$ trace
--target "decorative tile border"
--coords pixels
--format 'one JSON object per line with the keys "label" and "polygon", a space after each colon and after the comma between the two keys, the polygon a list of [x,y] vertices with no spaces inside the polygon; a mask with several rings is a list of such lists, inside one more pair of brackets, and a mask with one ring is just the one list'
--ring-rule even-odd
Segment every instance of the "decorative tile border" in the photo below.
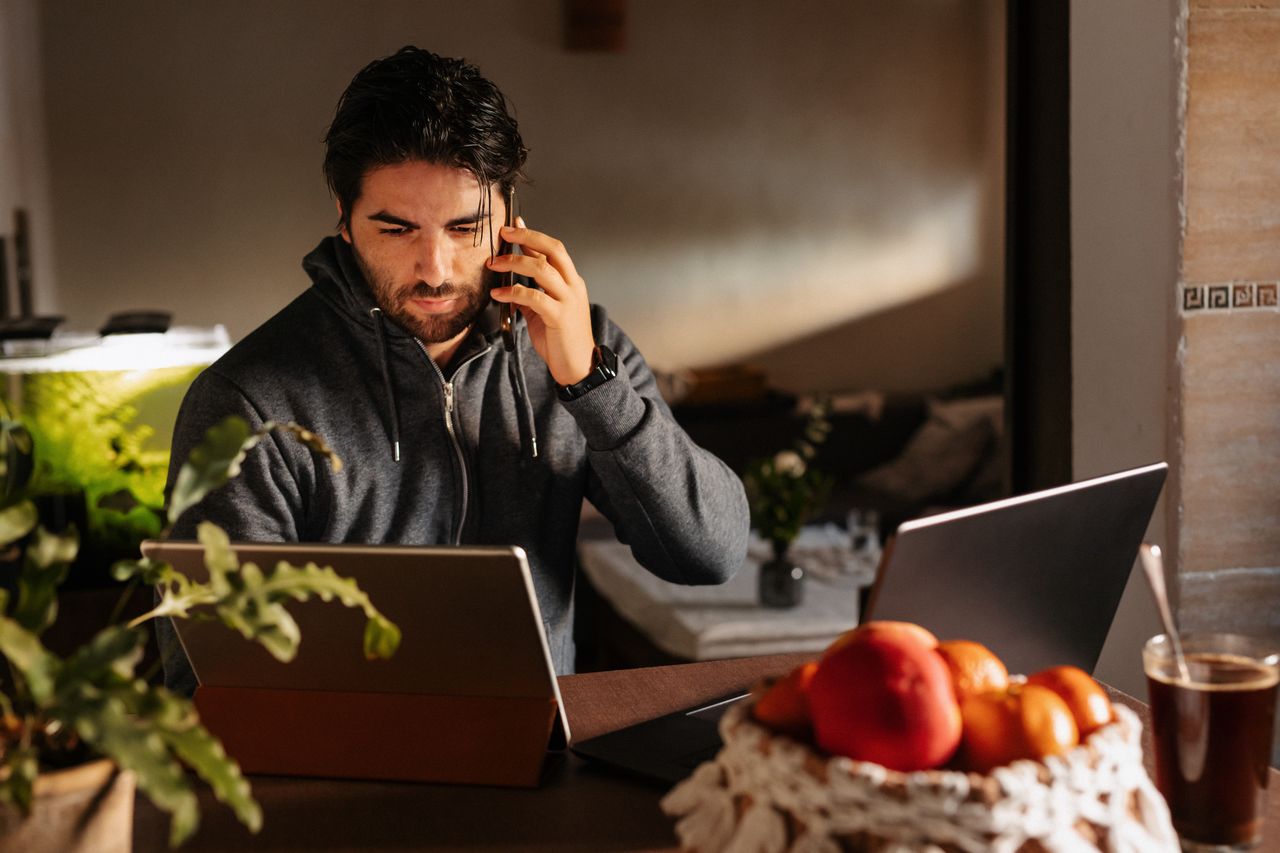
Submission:
{"label": "decorative tile border", "polygon": [[1181,311],[1185,314],[1204,311],[1209,312],[1242,310],[1246,311],[1259,310],[1280,311],[1278,300],[1279,282],[1232,282],[1219,284],[1181,284]]}

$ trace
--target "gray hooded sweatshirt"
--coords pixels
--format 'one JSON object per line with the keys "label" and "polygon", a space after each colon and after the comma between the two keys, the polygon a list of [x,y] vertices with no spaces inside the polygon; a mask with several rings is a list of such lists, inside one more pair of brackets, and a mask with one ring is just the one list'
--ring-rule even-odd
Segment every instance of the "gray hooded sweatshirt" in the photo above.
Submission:
{"label": "gray hooded sweatshirt", "polygon": [[[232,413],[256,426],[266,420],[294,421],[320,434],[346,463],[338,473],[293,439],[273,434],[247,455],[242,474],[180,518],[173,538],[193,539],[197,522],[208,519],[222,526],[234,540],[340,543],[519,545],[526,551],[556,671],[573,672],[572,606],[578,521],[584,497],[605,515],[641,565],[665,580],[686,585],[725,582],[743,564],[750,524],[741,480],[719,459],[697,446],[675,422],[640,352],[598,305],[590,312],[595,338],[618,356],[618,376],[568,403],[558,399],[557,387],[519,320],[516,352],[505,351],[490,307],[444,371],[414,337],[377,309],[347,242],[331,236],[303,259],[313,285],[197,377],[182,403],[175,428],[168,484],[208,427]],[[196,681],[166,619],[157,625],[166,684],[189,696]]]}

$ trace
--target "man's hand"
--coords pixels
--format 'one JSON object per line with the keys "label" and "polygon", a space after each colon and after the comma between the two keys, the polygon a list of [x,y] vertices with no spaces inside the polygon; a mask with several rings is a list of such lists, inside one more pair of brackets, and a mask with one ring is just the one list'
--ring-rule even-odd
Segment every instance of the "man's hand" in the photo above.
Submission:
{"label": "man's hand", "polygon": [[532,278],[542,290],[518,285],[493,289],[491,296],[496,301],[514,304],[523,309],[534,348],[546,363],[554,380],[562,386],[573,385],[590,374],[595,343],[591,327],[589,301],[585,282],[578,274],[563,244],[548,235],[525,228],[524,218],[517,218],[518,227],[503,227],[500,232],[503,239],[522,248],[524,255],[501,255],[488,262],[488,268],[496,272],[512,272]]}

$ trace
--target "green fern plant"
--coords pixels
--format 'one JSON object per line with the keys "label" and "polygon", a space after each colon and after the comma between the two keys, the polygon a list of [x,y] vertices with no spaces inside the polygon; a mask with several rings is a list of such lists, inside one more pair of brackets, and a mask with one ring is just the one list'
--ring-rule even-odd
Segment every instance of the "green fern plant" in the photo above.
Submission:
{"label": "green fern plant", "polygon": [[28,489],[31,497],[58,496],[82,501],[86,527],[82,532],[80,559],[110,559],[132,553],[143,539],[157,537],[164,525],[164,486],[169,464],[168,447],[155,447],[154,428],[139,419],[139,406],[157,398],[180,395],[203,367],[163,367],[144,371],[68,371],[30,374],[22,378],[22,421],[32,437],[38,459]]}
{"label": "green fern plant", "polygon": [[[262,814],[236,762],[227,756],[218,740],[202,726],[192,702],[150,682],[136,672],[148,633],[147,622],[157,617],[217,619],[285,662],[296,656],[301,633],[285,605],[315,597],[362,609],[367,617],[364,646],[367,658],[390,657],[399,645],[400,630],[384,617],[353,581],[339,577],[331,568],[282,562],[266,569],[238,560],[224,531],[207,521],[198,526],[210,580],[196,583],[165,562],[142,558],[120,561],[112,568],[115,578],[128,582],[124,601],[139,583],[154,585],[160,592],[154,609],[124,624],[114,617],[87,643],[64,659],[43,646],[40,635],[56,620],[58,590],[80,546],[74,527],[58,534],[42,528],[28,490],[33,440],[24,426],[0,412],[0,550],[7,589],[0,589],[0,653],[7,663],[8,676],[0,686],[0,799],[26,815],[32,807],[34,782],[41,771],[103,755],[136,775],[138,788],[171,817],[170,845],[178,846],[198,828],[197,796],[187,770],[206,783],[252,832],[261,826]],[[238,474],[244,457],[270,432],[282,432],[297,438],[339,470],[341,462],[318,436],[295,424],[267,423],[255,431],[241,418],[229,417],[212,427],[180,470],[169,503],[163,537],[183,513]]]}

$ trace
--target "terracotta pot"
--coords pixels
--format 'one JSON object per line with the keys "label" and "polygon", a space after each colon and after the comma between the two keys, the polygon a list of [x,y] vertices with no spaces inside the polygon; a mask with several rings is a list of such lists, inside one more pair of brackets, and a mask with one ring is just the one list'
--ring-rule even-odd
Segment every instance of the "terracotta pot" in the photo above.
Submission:
{"label": "terracotta pot", "polygon": [[0,852],[54,853],[130,853],[132,845],[135,781],[132,773],[120,772],[110,760],[100,759],[63,770],[43,773],[37,779],[32,814],[24,818],[9,806],[0,804]]}

